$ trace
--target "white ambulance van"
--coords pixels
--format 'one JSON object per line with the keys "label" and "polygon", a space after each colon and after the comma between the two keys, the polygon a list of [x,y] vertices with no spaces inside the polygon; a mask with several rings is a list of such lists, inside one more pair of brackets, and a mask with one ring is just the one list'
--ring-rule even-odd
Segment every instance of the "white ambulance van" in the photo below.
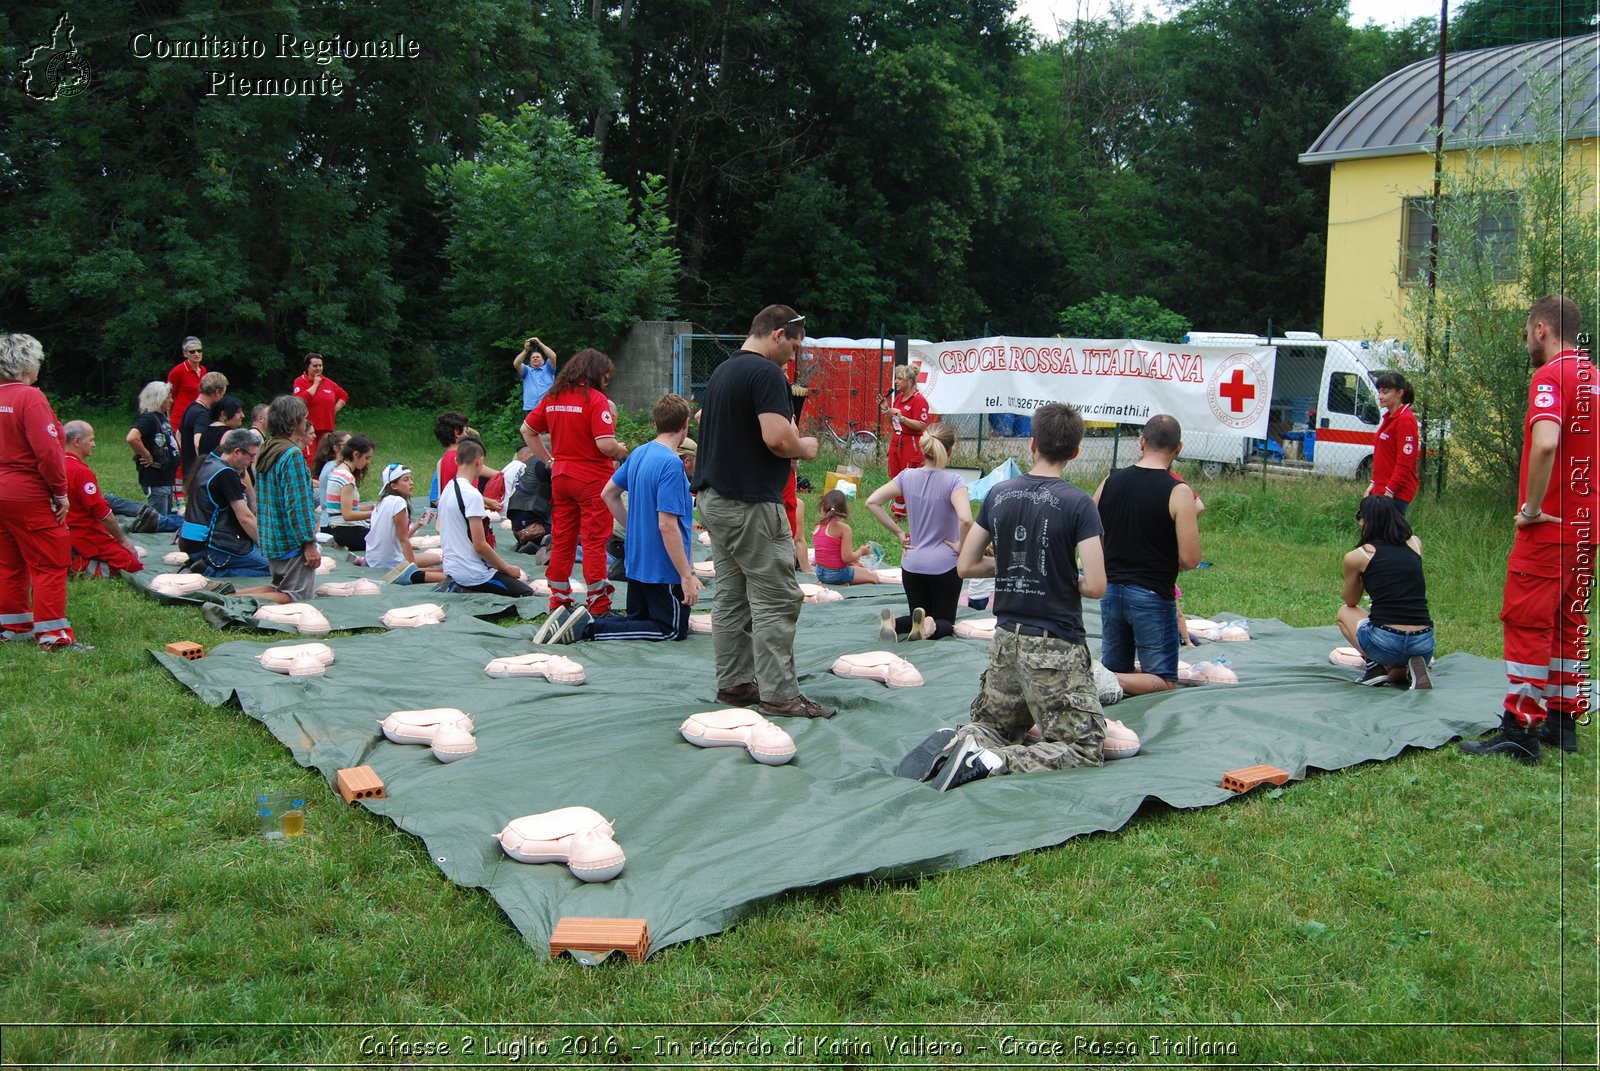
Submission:
{"label": "white ambulance van", "polygon": [[1200,462],[1203,474],[1211,477],[1248,465],[1266,464],[1269,469],[1361,479],[1370,479],[1374,441],[1381,416],[1374,385],[1375,377],[1395,364],[1398,348],[1393,341],[1373,344],[1359,340],[1326,340],[1312,332],[1293,332],[1271,338],[1246,334],[1191,332],[1184,341],[1192,343],[1241,343],[1277,349],[1267,439],[1242,438],[1218,433],[1185,433],[1181,461]]}

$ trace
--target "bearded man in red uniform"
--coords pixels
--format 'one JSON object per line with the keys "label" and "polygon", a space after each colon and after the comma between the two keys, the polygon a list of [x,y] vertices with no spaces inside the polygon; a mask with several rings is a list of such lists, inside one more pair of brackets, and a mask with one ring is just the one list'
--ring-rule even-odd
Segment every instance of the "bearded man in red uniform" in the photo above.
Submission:
{"label": "bearded man in red uniform", "polygon": [[1589,698],[1585,676],[1591,638],[1588,620],[1589,592],[1594,570],[1596,368],[1577,344],[1580,315],[1575,302],[1556,294],[1533,303],[1526,327],[1527,352],[1534,371],[1530,382],[1519,486],[1519,508],[1503,597],[1504,652],[1509,683],[1499,731],[1487,739],[1460,744],[1468,754],[1504,754],[1530,766],[1540,763],[1540,744],[1577,751],[1577,718],[1587,713]]}
{"label": "bearded man in red uniform", "polygon": [[139,572],[144,567],[133,544],[115,520],[109,504],[99,489],[97,479],[88,462],[95,448],[94,430],[88,422],[75,420],[63,427],[69,506],[67,521],[71,543],[71,572],[97,577],[113,576],[119,572]]}

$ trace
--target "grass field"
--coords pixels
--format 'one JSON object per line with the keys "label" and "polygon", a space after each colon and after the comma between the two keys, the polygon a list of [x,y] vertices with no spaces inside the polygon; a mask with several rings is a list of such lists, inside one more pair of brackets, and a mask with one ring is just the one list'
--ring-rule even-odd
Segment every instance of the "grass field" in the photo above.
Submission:
{"label": "grass field", "polygon": [[[638,1066],[1225,1064],[1595,1066],[1599,923],[1595,740],[1534,770],[1445,748],[1339,771],[1195,812],[1148,805],[1124,830],[916,881],[851,883],[790,893],[718,936],[668,948],[642,965],[538,960],[487,895],[448,884],[417,841],[362,809],[342,806],[317,773],[298,768],[266,729],[234,708],[210,709],[177,685],[146,653],[176,638],[218,641],[191,609],[157,605],[119,582],[72,582],[68,612],[93,654],[48,657],[14,643],[0,649],[6,770],[0,781],[0,1018],[0,1064],[363,1066],[632,1064]],[[1205,568],[1181,578],[1190,612],[1279,618],[1294,626],[1331,624],[1357,489],[1346,483],[1202,482]],[[1463,492],[1415,504],[1442,650],[1499,657],[1498,602],[1513,503]],[[437,452],[427,415],[350,412],[342,424],[375,434],[379,463],[401,459],[427,473]],[[263,787],[308,795],[310,835],[286,844],[258,839],[250,800]],[[122,416],[100,415],[97,470],[110,490],[133,490]],[[890,539],[858,508],[856,538]],[[824,463],[805,466],[820,489]]]}

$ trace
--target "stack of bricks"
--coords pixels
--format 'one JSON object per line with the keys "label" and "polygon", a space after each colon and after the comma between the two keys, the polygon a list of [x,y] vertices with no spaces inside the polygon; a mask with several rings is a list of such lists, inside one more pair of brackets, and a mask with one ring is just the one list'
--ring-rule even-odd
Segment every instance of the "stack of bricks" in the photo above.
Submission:
{"label": "stack of bricks", "polygon": [[564,917],[559,920],[550,940],[551,958],[560,956],[564,952],[573,953],[575,958],[588,962],[590,957],[601,958],[613,951],[623,952],[636,962],[644,962],[649,946],[647,920]]}

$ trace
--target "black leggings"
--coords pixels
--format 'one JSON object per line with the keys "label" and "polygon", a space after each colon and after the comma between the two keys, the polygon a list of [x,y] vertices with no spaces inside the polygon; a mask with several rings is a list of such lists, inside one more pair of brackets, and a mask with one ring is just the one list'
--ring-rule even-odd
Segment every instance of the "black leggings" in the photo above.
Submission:
{"label": "black leggings", "polygon": [[324,531],[331,535],[335,544],[344,549],[359,552],[365,550],[367,537],[370,531],[370,527],[359,525],[337,525],[325,527]]}
{"label": "black leggings", "polygon": [[460,591],[506,595],[520,598],[533,595],[531,587],[521,580],[497,570],[491,579],[482,584],[473,586],[457,585]]}
{"label": "black leggings", "polygon": [[[933,638],[942,638],[953,634],[953,628],[961,586],[961,581],[956,568],[942,574],[921,574],[902,569],[902,581],[910,610],[921,607],[927,616],[936,622]],[[895,626],[897,633],[908,634],[911,628],[910,615],[896,619]]]}

